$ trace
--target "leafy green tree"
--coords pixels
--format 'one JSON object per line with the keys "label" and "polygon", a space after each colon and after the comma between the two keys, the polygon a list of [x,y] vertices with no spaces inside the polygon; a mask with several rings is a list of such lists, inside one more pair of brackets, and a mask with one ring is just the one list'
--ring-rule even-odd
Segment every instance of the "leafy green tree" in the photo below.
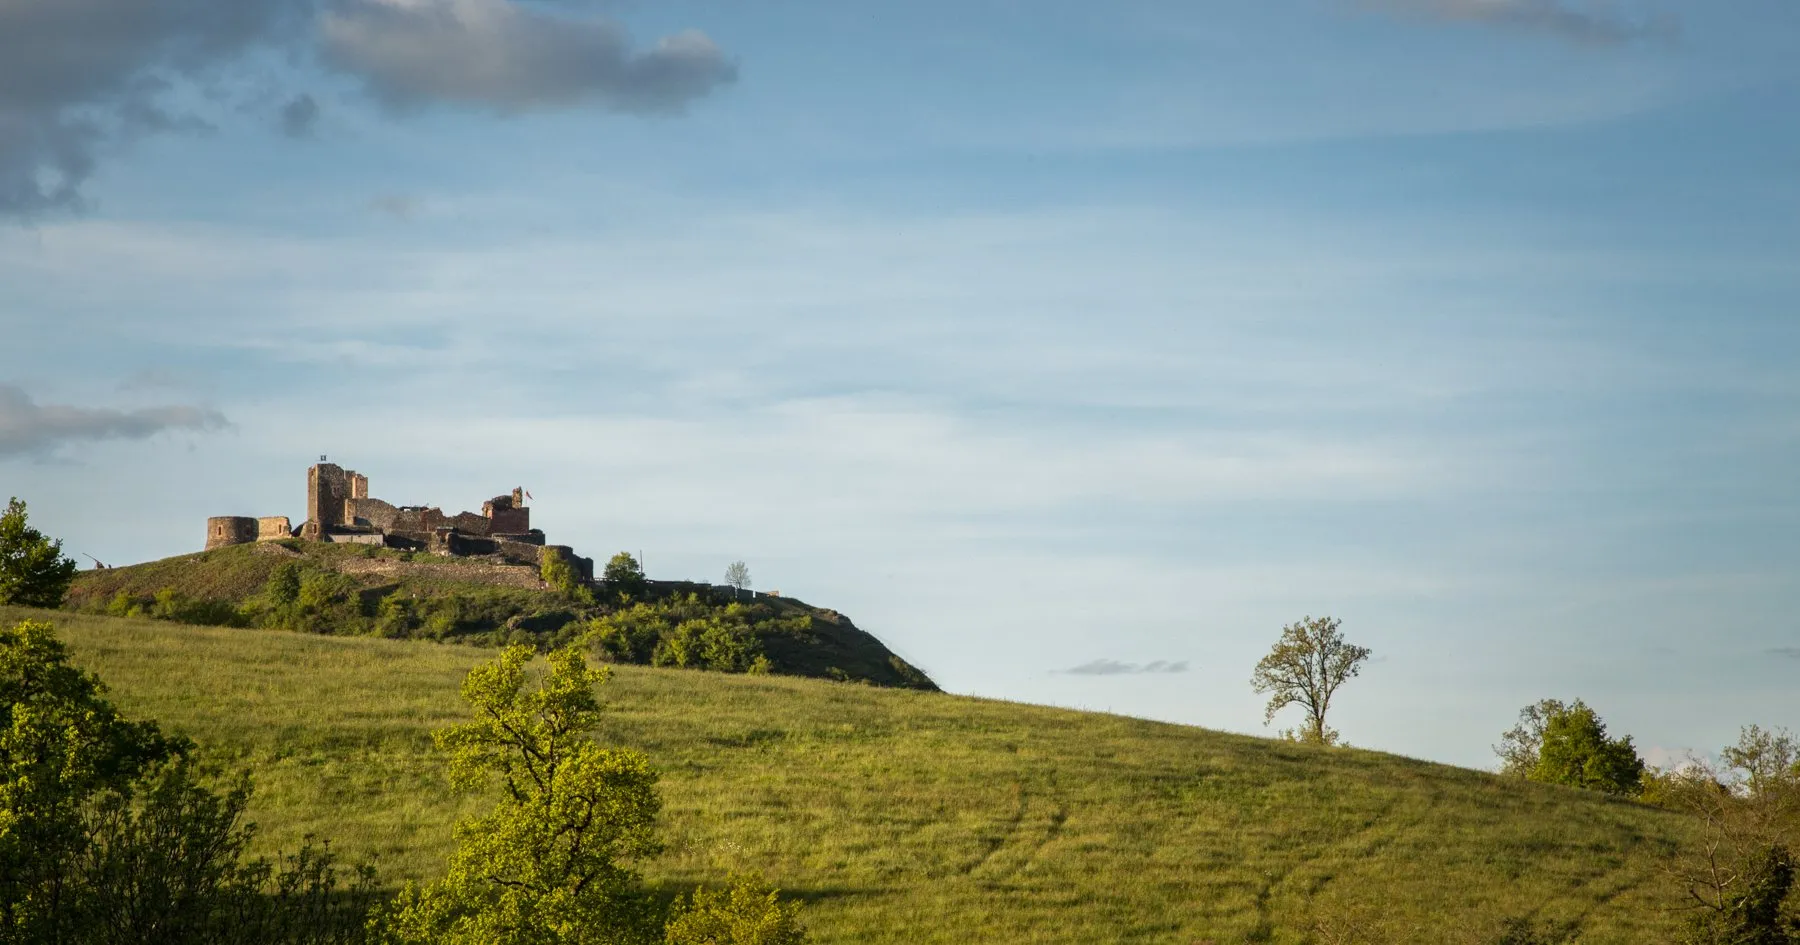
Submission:
{"label": "leafy green tree", "polygon": [[1339,630],[1342,621],[1330,617],[1308,618],[1285,627],[1280,638],[1269,653],[1258,662],[1252,675],[1252,685],[1256,692],[1272,694],[1264,712],[1266,726],[1282,708],[1298,703],[1308,713],[1299,730],[1284,732],[1287,736],[1306,743],[1328,745],[1339,743],[1340,735],[1326,725],[1327,711],[1336,692],[1343,683],[1359,674],[1361,666],[1371,655],[1370,649],[1348,643]]}
{"label": "leafy green tree", "polygon": [[457,824],[458,846],[444,878],[426,887],[408,887],[385,922],[393,941],[455,945],[553,945],[642,941],[654,926],[653,914],[628,863],[656,853],[657,776],[642,753],[600,746],[588,734],[600,716],[594,687],[607,679],[606,670],[589,670],[578,648],[568,647],[551,655],[550,668],[533,691],[525,691],[531,649],[516,645],[470,673],[461,689],[476,718],[435,734],[438,746],[448,754],[452,785],[470,791],[498,781],[502,799],[489,813]]}
{"label": "leafy green tree", "polygon": [[47,623],[26,622],[0,632],[0,942],[179,944],[183,943],[360,943],[374,887],[373,871],[361,870],[353,887],[340,891],[329,853],[308,848],[280,864],[242,859],[252,831],[240,818],[251,794],[243,777],[221,793],[209,788],[184,739],[164,736],[153,723],[127,721],[104,698],[99,680],[69,665],[66,652]]}
{"label": "leafy green tree", "polygon": [[27,621],[0,631],[0,940],[37,941],[54,936],[73,912],[72,865],[85,848],[83,817],[86,804],[104,792],[125,790],[132,780],[152,765],[184,755],[190,746],[183,740],[163,736],[154,725],[128,721],[103,699],[100,681],[69,664],[66,651],[49,623]]}
{"label": "leafy green tree", "polygon": [[798,905],[780,901],[777,891],[765,889],[749,879],[738,879],[729,890],[719,891],[698,888],[691,896],[678,899],[665,929],[664,945],[800,945],[805,941],[804,931],[798,920]]}
{"label": "leafy green tree", "polygon": [[636,558],[629,553],[623,551],[614,555],[608,562],[603,571],[603,580],[608,589],[628,599],[641,598],[647,588],[647,580],[643,570]]}
{"label": "leafy green tree", "polygon": [[1535,743],[1537,759],[1523,772],[1527,779],[1543,783],[1559,784],[1624,796],[1640,793],[1646,768],[1628,736],[1609,740],[1603,720],[1581,700],[1566,704],[1547,699],[1522,712],[1521,726],[1503,737],[1507,747],[1502,753],[1508,764],[1522,764],[1525,750]]}
{"label": "leafy green tree", "polygon": [[1545,727],[1550,719],[1567,713],[1570,707],[1561,701],[1554,699],[1543,699],[1520,710],[1519,723],[1502,735],[1502,742],[1493,749],[1501,760],[1501,773],[1523,779],[1528,778],[1539,762]]}
{"label": "leafy green tree", "polygon": [[60,540],[52,540],[28,525],[26,504],[14,496],[0,516],[0,605],[52,608],[61,607],[77,571],[77,564],[73,559],[64,557]]}

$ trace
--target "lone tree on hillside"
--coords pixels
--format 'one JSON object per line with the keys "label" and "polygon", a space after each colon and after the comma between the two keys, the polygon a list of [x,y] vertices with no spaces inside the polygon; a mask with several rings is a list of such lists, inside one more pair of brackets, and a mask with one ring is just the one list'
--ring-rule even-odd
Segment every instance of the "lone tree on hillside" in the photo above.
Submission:
{"label": "lone tree on hillside", "polygon": [[0,604],[46,608],[60,607],[77,572],[77,561],[62,556],[60,540],[53,541],[28,525],[26,504],[15,497],[10,499],[4,514],[0,516]]}
{"label": "lone tree on hillside", "polygon": [[1283,732],[1286,736],[1305,743],[1331,745],[1338,743],[1340,734],[1326,726],[1326,713],[1333,695],[1344,682],[1356,676],[1372,651],[1367,648],[1347,643],[1339,631],[1340,621],[1332,617],[1309,618],[1283,628],[1281,637],[1269,653],[1258,662],[1251,679],[1255,692],[1271,694],[1265,713],[1266,726],[1282,708],[1292,704],[1302,705],[1309,714],[1300,729]]}
{"label": "lone tree on hillside", "polygon": [[751,577],[750,572],[745,562],[738,560],[730,564],[726,569],[724,575],[724,582],[738,593],[751,586]]}

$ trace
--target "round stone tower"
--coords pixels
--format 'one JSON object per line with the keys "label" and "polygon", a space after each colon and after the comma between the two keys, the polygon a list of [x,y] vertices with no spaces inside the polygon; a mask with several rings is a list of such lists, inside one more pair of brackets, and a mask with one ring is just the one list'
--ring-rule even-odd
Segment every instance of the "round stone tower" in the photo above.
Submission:
{"label": "round stone tower", "polygon": [[232,545],[257,542],[259,529],[257,518],[234,516],[210,517],[207,521],[207,536],[205,546],[206,550]]}

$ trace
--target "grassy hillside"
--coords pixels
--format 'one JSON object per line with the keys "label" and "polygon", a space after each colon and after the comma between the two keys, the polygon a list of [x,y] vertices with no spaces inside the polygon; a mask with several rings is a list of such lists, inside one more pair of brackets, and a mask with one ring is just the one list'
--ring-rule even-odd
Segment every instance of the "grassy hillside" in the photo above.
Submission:
{"label": "grassy hillside", "polygon": [[[521,641],[554,646],[580,635],[592,619],[628,609],[601,588],[585,603],[545,588],[537,569],[476,558],[453,558],[358,545],[292,541],[233,546],[134,565],[79,573],[66,607],[88,613],[134,611],[193,623],[277,626],[344,635],[373,635],[489,645]],[[935,689],[933,682],[843,615],[789,598],[749,595],[727,621],[777,673],[865,681],[876,685]],[[726,589],[682,582],[652,582],[640,597],[675,613],[659,614],[661,629],[638,626],[637,652],[614,654],[621,662],[651,662],[656,642],[687,619],[722,616],[736,598]],[[284,567],[307,575],[298,601],[283,610],[270,606],[266,599],[268,583]],[[175,592],[158,610],[156,594]],[[739,672],[751,660],[737,660]]]}
{"label": "grassy hillside", "polygon": [[[1688,826],[1676,816],[1622,801],[1365,751],[1318,749],[1120,717],[819,680],[621,667],[602,694],[610,709],[601,737],[645,750],[664,773],[666,854],[646,870],[652,884],[672,889],[750,868],[809,902],[806,918],[817,942],[1092,943],[1300,942],[1321,918],[1336,932],[1360,924],[1368,942],[1491,942],[1503,919],[1525,916],[1580,923],[1586,943],[1666,941],[1656,862]],[[39,613],[57,621],[81,664],[100,673],[127,710],[158,719],[259,770],[254,812],[270,845],[291,845],[305,832],[332,837],[341,851],[378,854],[386,877],[423,877],[441,868],[452,820],[472,803],[448,794],[427,733],[462,717],[457,687],[463,672],[492,653],[464,647]],[[0,621],[34,615],[0,608]]]}

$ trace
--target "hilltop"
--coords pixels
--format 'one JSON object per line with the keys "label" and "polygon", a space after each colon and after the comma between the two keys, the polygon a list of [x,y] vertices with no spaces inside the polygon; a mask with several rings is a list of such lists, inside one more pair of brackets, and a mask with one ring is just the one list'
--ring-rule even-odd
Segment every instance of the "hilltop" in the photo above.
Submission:
{"label": "hilltop", "polygon": [[184,623],[293,629],[335,635],[368,635],[484,645],[523,642],[545,647],[567,643],[605,622],[612,660],[829,678],[935,691],[932,681],[842,614],[794,599],[689,582],[645,582],[625,602],[603,585],[580,581],[559,589],[548,586],[540,568],[495,557],[460,557],[372,546],[287,539],[225,546],[130,566],[83,571],[76,579],[66,606],[82,613],[158,617]]}
{"label": "hilltop", "polygon": [[[1674,925],[1656,866],[1690,829],[1683,817],[1625,801],[1368,751],[1318,748],[1108,715],[818,680],[621,666],[600,693],[609,708],[600,738],[643,750],[663,772],[666,853],[645,869],[652,888],[670,890],[750,869],[806,901],[814,942],[1194,943],[1339,941],[1314,932],[1361,928],[1358,941],[1493,943],[1504,920],[1522,917],[1578,924],[1585,945],[1670,940]],[[470,648],[0,609],[0,621],[49,616],[84,666],[101,674],[121,707],[192,735],[224,760],[255,765],[258,791],[252,812],[270,849],[318,833],[349,855],[376,854],[390,883],[441,870],[453,820],[482,802],[449,794],[427,733],[463,717],[457,689],[463,673],[492,654]]]}

